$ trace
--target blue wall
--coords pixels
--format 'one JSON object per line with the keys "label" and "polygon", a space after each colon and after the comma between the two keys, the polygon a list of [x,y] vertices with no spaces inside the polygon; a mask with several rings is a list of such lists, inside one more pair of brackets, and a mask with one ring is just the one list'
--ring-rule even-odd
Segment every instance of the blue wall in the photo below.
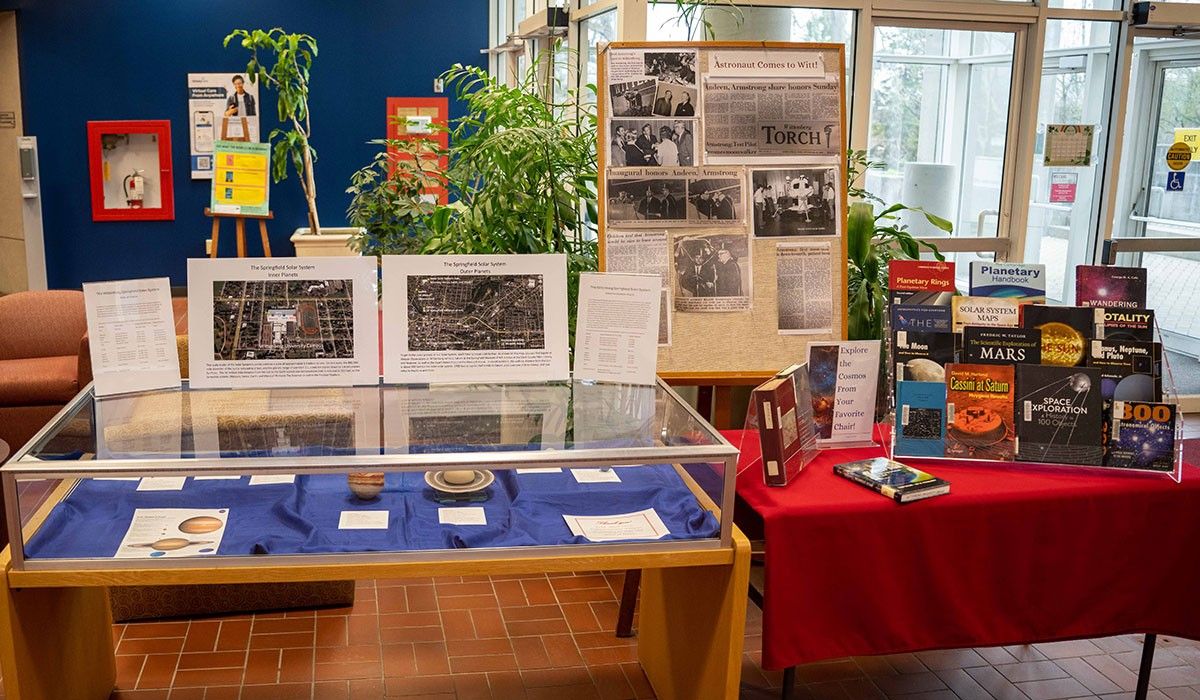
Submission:
{"label": "blue wall", "polygon": [[[186,258],[203,256],[210,223],[201,211],[209,202],[210,180],[190,180],[186,78],[188,72],[241,72],[247,56],[241,47],[222,48],[221,41],[231,28],[282,28],[314,35],[320,50],[312,75],[313,144],[320,157],[315,169],[322,226],[344,226],[349,175],[371,159],[374,151],[365,141],[385,136],[387,96],[430,96],[434,77],[455,62],[486,66],[488,0],[375,0],[342,2],[321,0],[0,0],[0,9],[17,9],[25,132],[39,139],[47,268],[51,288],[76,287],[86,281],[169,275],[174,285],[185,285]],[[87,120],[170,119],[176,212],[172,222],[95,222],[91,221],[86,143]],[[308,225],[296,174],[272,186],[271,203],[276,219],[270,223],[271,245],[277,255],[293,254],[288,237],[296,227]],[[263,134],[276,127],[274,92],[260,95]],[[222,255],[232,254],[232,223],[222,228]],[[258,254],[257,235],[248,237],[249,254]],[[460,111],[452,100],[451,118]]]}

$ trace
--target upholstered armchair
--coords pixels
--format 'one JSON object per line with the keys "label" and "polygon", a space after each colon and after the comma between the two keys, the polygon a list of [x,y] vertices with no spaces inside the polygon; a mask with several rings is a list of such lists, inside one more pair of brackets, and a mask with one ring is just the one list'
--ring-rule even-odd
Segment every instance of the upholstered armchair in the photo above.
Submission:
{"label": "upholstered armchair", "polygon": [[85,344],[87,329],[83,295],[80,291],[56,290],[17,293],[0,297],[0,438],[7,442],[15,453],[66,404],[92,377],[90,357]]}

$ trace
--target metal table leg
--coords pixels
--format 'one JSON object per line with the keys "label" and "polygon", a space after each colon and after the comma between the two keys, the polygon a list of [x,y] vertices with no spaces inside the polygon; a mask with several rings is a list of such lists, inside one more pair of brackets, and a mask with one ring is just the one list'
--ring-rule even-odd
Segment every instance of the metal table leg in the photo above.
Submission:
{"label": "metal table leg", "polygon": [[1148,692],[1157,636],[1156,634],[1145,634],[1144,641],[1135,694],[1135,700],[1146,700]]}

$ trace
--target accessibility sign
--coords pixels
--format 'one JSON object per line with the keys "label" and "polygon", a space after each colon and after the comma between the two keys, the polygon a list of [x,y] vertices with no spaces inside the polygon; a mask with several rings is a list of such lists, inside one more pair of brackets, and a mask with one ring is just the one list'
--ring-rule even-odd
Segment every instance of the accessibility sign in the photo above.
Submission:
{"label": "accessibility sign", "polygon": [[1185,172],[1181,171],[1172,171],[1167,173],[1167,179],[1166,192],[1182,192],[1185,176]]}

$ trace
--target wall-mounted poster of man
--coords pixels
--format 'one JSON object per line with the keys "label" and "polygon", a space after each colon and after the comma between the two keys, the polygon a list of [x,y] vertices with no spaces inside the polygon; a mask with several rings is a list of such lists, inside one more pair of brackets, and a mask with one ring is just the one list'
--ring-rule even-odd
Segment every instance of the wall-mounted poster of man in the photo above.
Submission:
{"label": "wall-mounted poster of man", "polygon": [[689,179],[687,185],[688,195],[687,218],[690,224],[715,225],[739,225],[744,219],[743,194],[743,180],[739,178],[729,178],[711,177],[707,178]]}
{"label": "wall-mounted poster of man", "polygon": [[751,174],[753,217],[754,236],[837,235],[840,224],[840,179],[836,167],[816,166],[812,167],[790,168],[752,169]]}
{"label": "wall-mounted poster of man", "polygon": [[622,177],[620,171],[611,173],[606,187],[608,223],[625,225],[636,224],[679,224],[685,222],[686,208],[686,186],[684,178],[650,178],[638,176]]}
{"label": "wall-mounted poster of man", "polygon": [[749,239],[745,233],[708,233],[693,234],[675,233],[673,249],[675,277],[674,303],[676,311],[737,311],[750,309],[751,268]]}
{"label": "wall-mounted poster of man", "polygon": [[658,52],[647,51],[644,56],[645,73],[661,82],[692,86],[696,86],[696,66],[697,54],[696,50],[686,51]]}
{"label": "wall-mounted poster of man", "polygon": [[652,79],[644,79],[617,83],[610,86],[609,102],[613,116],[617,117],[638,116],[649,116],[654,105],[656,94],[656,81]]}

